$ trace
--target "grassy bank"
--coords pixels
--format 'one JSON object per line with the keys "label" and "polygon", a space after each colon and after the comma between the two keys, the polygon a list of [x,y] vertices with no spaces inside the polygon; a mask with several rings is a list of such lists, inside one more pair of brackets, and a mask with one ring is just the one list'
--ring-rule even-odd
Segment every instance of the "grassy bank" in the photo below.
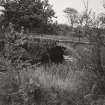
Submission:
{"label": "grassy bank", "polygon": [[[21,87],[25,89],[28,85],[27,91],[32,91],[31,94],[36,95],[37,98],[33,97],[32,98],[27,100],[34,100],[36,104],[41,104],[48,105],[52,104],[55,105],[59,104],[59,105],[63,104],[64,105],[75,105],[80,104],[84,105],[83,101],[84,96],[90,92],[93,82],[94,84],[95,77],[92,71],[79,70],[79,68],[70,63],[67,63],[63,64],[58,64],[60,65],[53,64],[46,67],[46,66],[37,67],[31,68],[27,68],[27,70],[21,72]],[[39,93],[38,94],[34,92],[38,92],[39,90]],[[27,95],[29,94],[26,91]]]}
{"label": "grassy bank", "polygon": [[[3,101],[0,104],[7,105],[52,105],[84,105],[88,102],[84,101],[84,96],[90,93],[91,91],[91,89],[94,83],[96,78],[93,71],[90,70],[92,69],[87,68],[86,65],[82,65],[82,67],[80,67],[80,63],[84,64],[85,60],[84,62],[81,62],[82,59],[83,61],[83,57],[82,56],[81,60],[77,60],[73,62],[64,62],[61,64],[47,64],[38,66],[34,65],[30,65],[24,64],[27,66],[22,66],[19,63],[17,68],[12,65],[9,61],[2,58],[1,57],[1,62],[5,62],[6,67],[8,67],[8,71],[2,75],[2,73],[0,77],[1,79],[2,77],[1,82],[0,90],[1,92],[0,101]],[[85,55],[84,60],[86,59],[86,56]]]}

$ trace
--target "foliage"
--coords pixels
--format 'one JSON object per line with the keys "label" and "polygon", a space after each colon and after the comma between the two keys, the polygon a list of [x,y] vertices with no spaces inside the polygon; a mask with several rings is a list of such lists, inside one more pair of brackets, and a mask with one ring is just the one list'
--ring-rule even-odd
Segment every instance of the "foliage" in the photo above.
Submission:
{"label": "foliage", "polygon": [[[5,103],[5,104],[16,105],[51,105],[92,105],[96,103],[96,104],[100,105],[101,102],[105,103],[103,101],[105,98],[105,96],[100,96],[105,94],[105,87],[104,78],[102,77],[104,74],[103,68],[101,62],[101,58],[100,54],[101,50],[101,46],[104,46],[104,36],[105,30],[98,27],[97,26],[99,25],[94,23],[93,18],[92,19],[86,10],[87,15],[86,13],[81,19],[86,18],[83,20],[87,23],[83,26],[82,21],[81,23],[81,27],[76,27],[78,28],[73,29],[65,25],[61,25],[60,28],[62,32],[66,33],[65,30],[75,32],[72,34],[77,34],[80,38],[80,35],[85,33],[85,35],[92,45],[90,50],[83,45],[83,48],[79,47],[78,48],[77,53],[79,53],[81,57],[77,60],[73,62],[63,62],[63,55],[65,50],[66,49],[62,47],[57,45],[57,41],[48,40],[31,37],[30,36],[23,33],[23,30],[21,33],[15,32],[12,23],[10,27],[10,32],[5,33],[5,43],[3,44],[5,49],[4,48],[3,58],[0,57],[0,69],[2,73],[6,71],[7,75],[6,74],[0,74],[1,79],[0,83],[0,93],[6,93],[1,95],[0,95]],[[49,65],[41,65],[37,66],[36,63],[49,63]],[[100,78],[97,79],[97,74],[101,74]],[[100,99],[100,97],[104,97],[103,99]],[[60,62],[63,64],[57,64]],[[48,27],[46,30],[49,31]],[[29,3],[28,1],[25,2]],[[1,49],[2,51],[2,46]],[[81,51],[84,50],[86,51]],[[93,92],[94,94],[91,93]]]}
{"label": "foliage", "polygon": [[53,10],[51,5],[49,4],[48,0],[40,1],[42,0],[16,0],[16,1],[14,0],[10,1],[12,0],[8,0],[6,3],[5,0],[2,4],[5,9],[4,11],[3,9],[3,17],[4,17],[2,21],[2,24],[6,27],[10,22],[14,24],[15,24],[15,28],[18,29],[20,28],[18,27],[24,26],[26,30],[28,27],[31,30],[36,27],[37,28],[42,28],[39,30],[43,32],[44,31],[43,27],[44,28],[43,26],[48,24],[51,23],[52,19],[53,18],[55,14],[54,10]]}

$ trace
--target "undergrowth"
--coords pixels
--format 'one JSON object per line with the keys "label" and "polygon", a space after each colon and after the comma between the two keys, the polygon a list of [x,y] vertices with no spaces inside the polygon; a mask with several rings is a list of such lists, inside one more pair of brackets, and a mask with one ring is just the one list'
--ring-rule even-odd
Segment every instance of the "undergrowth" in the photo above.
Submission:
{"label": "undergrowth", "polygon": [[[0,57],[0,105],[95,105],[90,103],[87,104],[87,101],[83,98],[88,94],[89,94],[93,85],[96,80],[96,76],[92,70],[88,68],[83,64],[81,68],[80,66],[81,60],[79,60],[72,62],[65,62],[54,64],[56,63],[49,62],[45,64],[40,65],[32,64],[29,62],[23,62],[20,58],[24,55],[30,59],[32,59],[33,56],[30,57],[30,55],[26,53],[25,54],[26,50],[27,49],[17,49],[21,47],[23,48],[24,42],[26,46],[27,44],[27,39],[29,43],[30,42],[26,47],[34,49],[33,48],[33,43],[32,39],[31,39],[23,34],[13,32],[12,34],[10,33],[6,33],[7,37],[4,52],[5,50],[5,54]],[[47,49],[48,48],[52,46],[55,46],[57,44],[54,42],[50,42],[42,41],[39,43],[45,43],[45,45],[47,45]],[[40,56],[44,55],[46,53],[46,46],[44,50],[44,52],[43,49],[38,51],[43,55],[41,55],[37,52]],[[85,56],[83,61],[82,63],[84,64],[85,60]],[[62,50],[62,54],[60,52],[61,56],[64,53]],[[8,40],[12,38],[14,40]],[[55,52],[51,50],[51,52],[49,53]],[[35,51],[33,52],[37,55]],[[49,43],[51,44],[49,46],[48,42]],[[57,51],[57,55],[59,55]]]}
{"label": "undergrowth", "polygon": [[[95,77],[92,71],[90,72],[83,70],[76,69],[79,67],[73,67],[75,66],[71,63],[62,63],[64,64],[59,64],[45,65],[38,67],[35,65],[31,66],[23,67],[18,68],[20,72],[18,73],[14,67],[15,71],[15,72],[12,71],[7,73],[9,74],[8,77],[9,81],[7,83],[5,80],[5,87],[7,91],[3,96],[5,96],[5,104],[7,101],[8,105],[43,105],[62,105],[60,104],[67,105],[84,105],[83,99],[86,94],[89,93],[90,90],[93,83],[95,79]],[[9,83],[11,87],[7,87],[8,83]],[[12,91],[8,91],[8,89],[12,89]]]}

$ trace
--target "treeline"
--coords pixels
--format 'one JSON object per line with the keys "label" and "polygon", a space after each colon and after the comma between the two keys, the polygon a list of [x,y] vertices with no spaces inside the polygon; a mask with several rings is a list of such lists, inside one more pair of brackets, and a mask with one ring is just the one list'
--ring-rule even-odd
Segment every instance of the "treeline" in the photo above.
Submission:
{"label": "treeline", "polygon": [[53,6],[50,4],[48,0],[2,0],[1,3],[1,5],[3,9],[1,10],[2,14],[0,17],[0,26],[2,30],[8,29],[9,23],[11,23],[13,24],[16,31],[21,31],[21,27],[24,27],[24,31],[28,33],[36,33],[43,34],[41,33],[47,34],[64,35],[71,35],[72,33],[72,27],[64,24],[58,24],[57,21],[55,22],[52,21],[54,20],[52,19],[57,18],[54,9],[53,11]]}
{"label": "treeline", "polygon": [[7,27],[9,24],[10,23],[14,24],[15,29],[20,32],[21,26],[23,26],[25,31],[28,32],[35,31],[33,32],[40,33],[52,33],[54,29],[52,28],[55,27],[55,23],[52,22],[53,18],[56,18],[55,13],[53,9],[51,4],[50,4],[48,0],[42,0],[44,1],[40,0],[3,0],[1,1],[1,5],[4,9],[2,11],[2,15],[0,17],[0,23],[2,27],[3,28],[7,28]]}

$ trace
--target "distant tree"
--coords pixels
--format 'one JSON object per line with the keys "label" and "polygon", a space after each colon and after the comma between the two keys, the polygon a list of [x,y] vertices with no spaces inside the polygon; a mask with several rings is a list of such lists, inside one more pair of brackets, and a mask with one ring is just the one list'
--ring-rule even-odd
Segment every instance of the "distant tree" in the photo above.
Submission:
{"label": "distant tree", "polygon": [[72,8],[66,8],[64,11],[65,15],[66,14],[68,21],[71,25],[73,27],[76,22],[77,24],[78,11],[76,9]]}
{"label": "distant tree", "polygon": [[6,9],[3,12],[4,15],[2,16],[4,17],[3,24],[5,24],[6,27],[9,23],[10,22],[16,25],[14,26],[17,28],[21,27],[19,26],[25,26],[23,27],[28,28],[32,29],[33,27],[37,27],[42,29],[43,30],[44,30],[42,26],[45,26],[50,23],[55,14],[54,10],[52,9],[52,5],[49,4],[48,0],[42,0],[44,1],[40,0],[2,0],[1,5]]}

